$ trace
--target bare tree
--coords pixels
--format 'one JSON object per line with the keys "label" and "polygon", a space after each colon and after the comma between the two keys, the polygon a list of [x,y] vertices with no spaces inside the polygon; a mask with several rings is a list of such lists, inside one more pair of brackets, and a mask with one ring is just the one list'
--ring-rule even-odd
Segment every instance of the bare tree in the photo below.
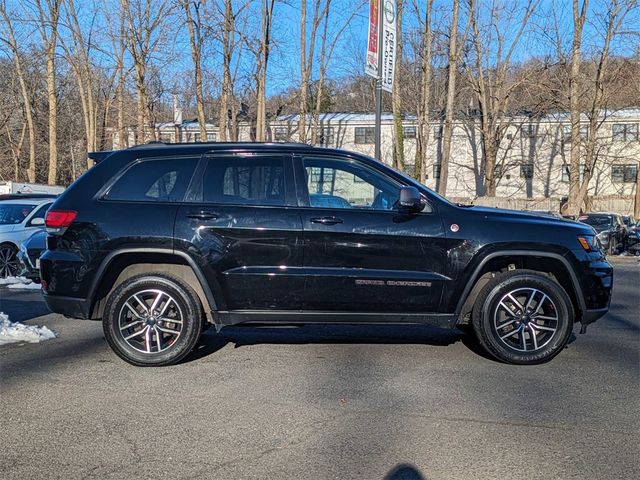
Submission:
{"label": "bare tree", "polygon": [[315,46],[318,29],[320,25],[321,19],[325,17],[325,11],[328,7],[330,0],[325,3],[323,8],[321,0],[314,0],[313,13],[308,50],[306,44],[307,4],[306,0],[301,0],[300,29],[300,76],[301,74],[300,86],[298,134],[300,142],[306,142],[307,136],[307,128],[306,124],[308,111],[308,99],[310,88],[310,80],[313,68],[313,63],[315,52]]}
{"label": "bare tree", "polygon": [[159,45],[161,38],[161,31],[169,11],[169,6],[167,0],[120,0],[123,14],[126,20],[126,36],[128,50],[132,58],[135,70],[135,81],[137,97],[137,140],[138,144],[145,143],[145,127],[149,127],[152,139],[157,140],[157,133],[151,122],[151,114],[147,78],[151,57]]}
{"label": "bare tree", "polygon": [[580,7],[580,0],[573,0],[573,36],[571,60],[571,67],[569,79],[569,87],[570,111],[572,132],[571,133],[571,146],[569,180],[569,200],[564,206],[565,213],[574,214],[578,214],[581,206],[577,204],[577,197],[580,187],[580,174],[581,140],[579,130],[581,117],[579,93],[580,92],[579,81],[581,58],[582,38],[582,34],[587,15],[589,0],[583,0]]}
{"label": "bare tree", "polygon": [[477,103],[480,120],[480,136],[484,176],[484,194],[488,196],[496,196],[496,168],[499,149],[504,136],[511,123],[508,116],[511,93],[536,72],[529,70],[518,76],[511,76],[512,58],[534,11],[540,0],[529,0],[523,10],[519,22],[513,30],[513,35],[510,39],[503,33],[506,29],[497,26],[507,24],[509,19],[500,18],[503,14],[509,17],[518,11],[508,7],[498,8],[493,4],[488,16],[489,24],[486,28],[486,34],[482,34],[479,21],[479,15],[473,0],[469,0],[469,11],[472,41],[472,52],[475,58],[469,62],[473,67],[467,69],[467,77],[472,89]]}
{"label": "bare tree", "polygon": [[41,37],[43,43],[46,61],[46,74],[48,109],[48,129],[49,157],[48,184],[55,185],[57,181],[58,166],[57,133],[57,119],[58,113],[57,108],[58,102],[56,91],[56,70],[55,61],[58,33],[60,11],[62,0],[35,0],[38,13],[38,20],[37,24]]}
{"label": "bare tree", "polygon": [[7,38],[1,38],[2,41],[7,44],[12,54],[14,64],[16,73],[20,87],[20,91],[24,108],[25,116],[29,139],[29,165],[27,171],[27,180],[32,183],[36,181],[36,135],[31,102],[31,96],[27,86],[24,68],[22,64],[21,56],[16,39],[12,23],[6,9],[6,2],[3,0],[0,3],[0,14],[4,21],[7,34]]}
{"label": "bare tree", "polygon": [[203,8],[204,0],[184,0],[183,5],[185,10],[187,26],[188,26],[191,54],[194,66],[195,87],[195,91],[197,107],[197,114],[200,132],[200,137],[202,141],[207,141],[206,121],[202,80],[202,71],[201,62],[203,50],[202,22],[200,8]]}
{"label": "bare tree", "polygon": [[263,0],[261,3],[261,25],[260,46],[256,64],[256,91],[257,103],[256,126],[256,141],[265,141],[266,135],[266,91],[267,71],[272,39],[272,25],[275,0]]}
{"label": "bare tree", "polygon": [[[442,156],[440,168],[440,176],[438,186],[438,192],[442,195],[446,195],[451,149],[451,143],[453,131],[453,114],[455,106],[456,80],[459,56],[457,43],[458,39],[459,0],[454,0],[452,18],[450,26],[447,69],[448,73],[447,90],[443,136]],[[470,5],[470,12],[473,8],[472,2]]]}
{"label": "bare tree", "polygon": [[[86,146],[87,152],[95,151],[97,139],[97,103],[94,89],[93,68],[91,60],[91,52],[92,46],[88,38],[92,38],[90,31],[86,39],[79,20],[77,11],[73,0],[66,0],[65,16],[66,24],[71,32],[71,45],[67,44],[62,36],[60,43],[66,55],[67,61],[76,76],[84,121]],[[92,161],[87,156],[87,169],[92,165]]]}
{"label": "bare tree", "polygon": [[[572,127],[571,138],[571,163],[570,178],[578,181],[570,181],[569,197],[566,206],[566,211],[570,214],[578,214],[585,200],[598,158],[597,152],[598,132],[604,120],[602,113],[605,99],[605,77],[608,73],[611,41],[619,32],[631,4],[622,0],[610,0],[604,21],[605,28],[603,44],[598,59],[590,97],[592,103],[588,108],[589,128],[584,159],[585,165],[583,177],[580,181],[580,109],[578,101],[571,96],[571,123]],[[574,0],[574,21],[579,21],[583,13],[577,14],[577,0]],[[573,84],[578,80],[578,73],[574,78],[573,61],[571,76],[572,80],[571,95],[575,94]],[[577,167],[574,167],[574,149],[577,156]],[[577,106],[578,111],[574,118],[573,108]],[[583,7],[586,11],[588,1],[584,0]],[[575,51],[576,40],[574,35],[574,47],[571,52]],[[577,180],[573,178],[576,171]],[[573,145],[577,141],[577,148]]]}
{"label": "bare tree", "polygon": [[234,46],[233,36],[234,38],[235,18],[231,0],[224,0],[224,16],[222,38],[223,66],[223,79],[222,83],[218,117],[219,127],[220,141],[227,141],[227,121],[229,105],[232,88],[231,65]]}
{"label": "bare tree", "polygon": [[402,67],[403,55],[402,21],[403,11],[403,0],[397,0],[396,25],[396,55],[394,73],[395,81],[394,79],[392,98],[392,107],[394,122],[394,161],[395,167],[404,172],[405,163],[404,152],[403,108],[401,93],[400,94],[401,83],[400,76]]}
{"label": "bare tree", "polygon": [[[417,105],[417,144],[415,162],[415,170],[414,175],[421,183],[425,183],[427,174],[427,148],[429,140],[429,115],[431,95],[432,69],[432,22],[433,0],[426,0],[426,5],[424,23],[420,26],[423,33],[420,37],[420,87]],[[420,11],[417,3],[414,1],[414,8],[417,17]]]}

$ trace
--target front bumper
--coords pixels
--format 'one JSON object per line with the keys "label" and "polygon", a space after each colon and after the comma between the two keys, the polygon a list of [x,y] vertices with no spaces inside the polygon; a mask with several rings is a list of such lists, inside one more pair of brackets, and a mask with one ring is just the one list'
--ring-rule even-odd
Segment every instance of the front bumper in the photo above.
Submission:
{"label": "front bumper", "polygon": [[613,285],[613,267],[606,260],[602,253],[598,252],[594,252],[589,254],[581,261],[580,276],[583,304],[582,314],[580,320],[583,325],[587,325],[596,321],[607,313],[610,304]]}

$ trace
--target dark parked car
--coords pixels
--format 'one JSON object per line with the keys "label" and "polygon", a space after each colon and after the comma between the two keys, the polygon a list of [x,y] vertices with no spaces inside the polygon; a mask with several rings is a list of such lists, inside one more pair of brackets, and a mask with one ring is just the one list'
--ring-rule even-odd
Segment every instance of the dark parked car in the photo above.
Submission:
{"label": "dark parked car", "polygon": [[592,226],[597,233],[597,237],[601,244],[604,250],[612,254],[618,253],[625,248],[627,230],[621,215],[614,213],[587,213],[580,216],[578,219],[581,222]]}
{"label": "dark parked car", "polygon": [[47,233],[44,231],[38,231],[32,235],[22,243],[18,254],[18,258],[23,266],[22,276],[30,279],[37,283],[40,283],[39,264],[40,260],[39,259],[42,253],[46,248],[46,243]]}
{"label": "dark parked car", "polygon": [[518,364],[534,364],[549,360],[565,347],[576,321],[584,327],[608,312],[613,273],[596,241],[594,229],[584,224],[520,212],[455,205],[410,178],[373,159],[350,152],[291,144],[202,144],[150,145],[91,155],[99,162],[61,195],[47,215],[48,248],[41,258],[41,278],[46,301],[51,310],[71,317],[101,320],[108,343],[119,356],[134,365],[167,365],[179,361],[193,349],[207,321],[220,328],[226,325],[332,323],[412,323],[471,329],[482,346],[498,360]]}

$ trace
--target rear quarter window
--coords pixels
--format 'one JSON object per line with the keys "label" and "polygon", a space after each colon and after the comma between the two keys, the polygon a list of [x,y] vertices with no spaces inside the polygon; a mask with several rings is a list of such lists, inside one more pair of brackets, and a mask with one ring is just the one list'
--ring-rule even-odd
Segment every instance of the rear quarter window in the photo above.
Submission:
{"label": "rear quarter window", "polygon": [[138,161],[128,168],[114,183],[108,190],[103,198],[111,200],[162,202],[178,202],[183,201],[195,169],[198,159],[194,157],[185,157],[187,158],[155,159],[150,160],[146,159]]}

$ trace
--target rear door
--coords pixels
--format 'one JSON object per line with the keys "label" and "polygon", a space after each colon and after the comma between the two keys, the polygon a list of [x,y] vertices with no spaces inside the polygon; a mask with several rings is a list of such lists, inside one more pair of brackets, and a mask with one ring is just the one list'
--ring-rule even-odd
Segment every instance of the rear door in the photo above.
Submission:
{"label": "rear door", "polygon": [[447,253],[442,223],[439,214],[428,204],[423,212],[415,214],[401,213],[395,206],[402,185],[379,170],[358,160],[336,155],[311,155],[296,158],[296,170],[302,205],[301,211],[304,233],[304,263],[306,278],[303,310],[360,313],[427,313],[437,311],[444,284]]}
{"label": "rear door", "polygon": [[199,264],[213,291],[219,311],[252,311],[252,312],[299,309],[305,279],[301,276],[302,260],[302,235],[301,220],[295,208],[295,195],[290,155],[276,154],[228,154],[216,153],[207,157],[202,171],[196,173],[196,182],[192,187],[193,195],[190,201],[181,206],[176,219],[175,234],[175,248],[187,252]]}

